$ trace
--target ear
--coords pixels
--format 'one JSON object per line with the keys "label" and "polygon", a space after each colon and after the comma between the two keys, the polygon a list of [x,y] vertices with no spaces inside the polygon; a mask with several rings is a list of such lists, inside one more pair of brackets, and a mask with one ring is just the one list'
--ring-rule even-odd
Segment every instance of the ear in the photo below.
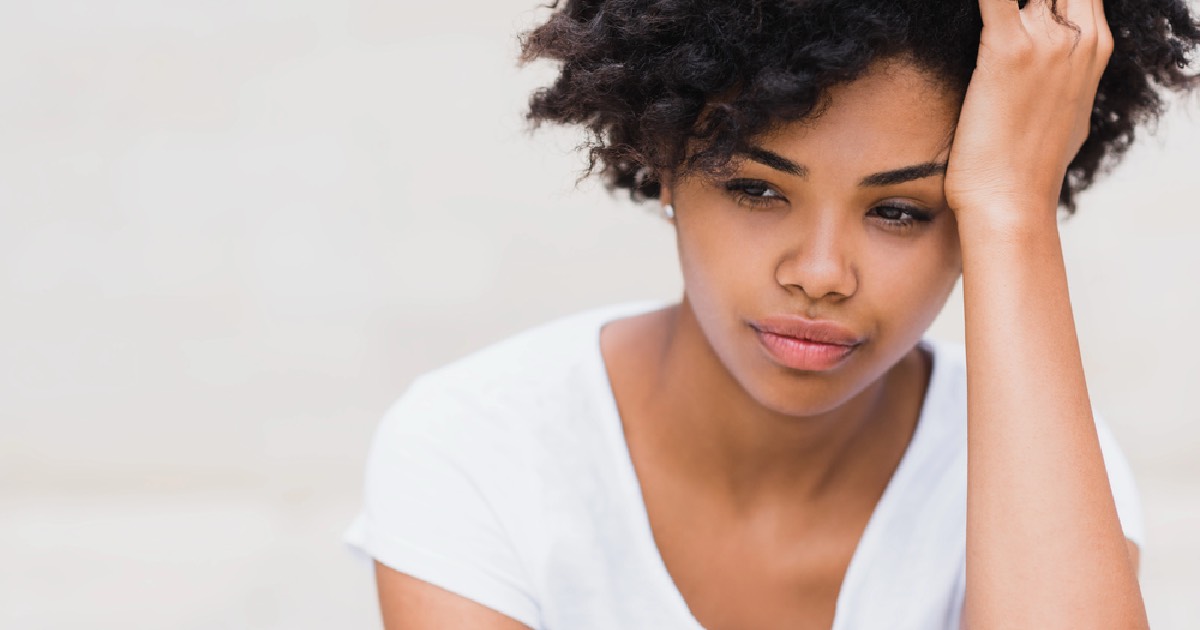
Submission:
{"label": "ear", "polygon": [[659,196],[660,205],[664,206],[673,204],[673,199],[671,189],[672,180],[669,174],[661,172],[659,173],[660,191],[660,198]]}

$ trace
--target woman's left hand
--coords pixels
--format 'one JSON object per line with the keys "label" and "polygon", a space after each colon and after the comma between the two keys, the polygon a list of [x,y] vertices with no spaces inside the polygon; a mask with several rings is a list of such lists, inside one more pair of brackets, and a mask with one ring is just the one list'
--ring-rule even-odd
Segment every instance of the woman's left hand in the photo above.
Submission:
{"label": "woman's left hand", "polygon": [[979,0],[984,23],[976,67],[967,90],[950,153],[944,187],[948,203],[962,221],[965,215],[984,213],[1003,222],[1054,217],[1065,171],[1087,136],[1098,83],[1112,51],[1113,40],[1106,21],[1101,0],[1057,0],[1057,10],[1066,23],[1060,23],[1052,12],[1050,0],[1030,0],[1022,10],[1015,0]]}

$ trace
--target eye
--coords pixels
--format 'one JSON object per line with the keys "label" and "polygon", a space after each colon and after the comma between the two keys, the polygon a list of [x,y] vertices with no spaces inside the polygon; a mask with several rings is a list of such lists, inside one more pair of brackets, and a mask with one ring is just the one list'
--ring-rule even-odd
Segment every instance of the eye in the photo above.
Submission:
{"label": "eye", "polygon": [[740,204],[755,208],[770,207],[787,200],[782,195],[765,181],[750,179],[734,179],[725,183],[724,188],[731,197]]}
{"label": "eye", "polygon": [[890,227],[905,230],[911,229],[916,224],[930,223],[933,219],[933,214],[916,208],[898,205],[883,205],[872,208],[870,213],[878,217],[885,224]]}

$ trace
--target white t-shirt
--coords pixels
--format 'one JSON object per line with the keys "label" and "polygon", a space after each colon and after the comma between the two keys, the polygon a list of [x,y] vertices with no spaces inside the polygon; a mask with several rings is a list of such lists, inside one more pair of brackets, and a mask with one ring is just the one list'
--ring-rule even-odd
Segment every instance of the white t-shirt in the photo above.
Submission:
{"label": "white t-shirt", "polygon": [[[346,534],[348,544],[388,566],[495,609],[537,630],[695,630],[701,628],[674,584],[656,547],[600,351],[599,330],[606,321],[663,306],[643,301],[588,311],[529,330],[418,378],[384,417],[374,438],[367,465],[364,509]],[[933,353],[932,375],[913,438],[871,517],[849,565],[837,600],[834,630],[958,629],[965,585],[966,409],[964,346],[924,338],[920,343]],[[1097,416],[1100,441],[1125,536],[1142,545],[1143,525],[1131,470],[1107,428]]]}

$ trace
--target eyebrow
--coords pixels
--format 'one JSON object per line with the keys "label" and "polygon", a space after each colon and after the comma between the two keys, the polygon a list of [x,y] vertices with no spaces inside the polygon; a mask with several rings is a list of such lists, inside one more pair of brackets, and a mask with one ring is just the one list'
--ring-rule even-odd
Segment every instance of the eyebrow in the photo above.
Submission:
{"label": "eyebrow", "polygon": [[[859,187],[880,187],[900,184],[940,174],[944,174],[948,165],[944,162],[927,162],[870,174],[860,180]],[[741,152],[751,160],[787,174],[806,178],[808,174],[807,167],[760,147],[751,147]]]}
{"label": "eyebrow", "polygon": [[808,169],[804,166],[796,163],[775,153],[759,147],[750,147],[743,152],[746,156],[752,160],[774,169],[792,175],[803,177],[808,176]]}
{"label": "eyebrow", "polygon": [[945,173],[947,165],[946,163],[927,162],[872,174],[865,177],[859,182],[859,187],[877,187],[894,185]]}

